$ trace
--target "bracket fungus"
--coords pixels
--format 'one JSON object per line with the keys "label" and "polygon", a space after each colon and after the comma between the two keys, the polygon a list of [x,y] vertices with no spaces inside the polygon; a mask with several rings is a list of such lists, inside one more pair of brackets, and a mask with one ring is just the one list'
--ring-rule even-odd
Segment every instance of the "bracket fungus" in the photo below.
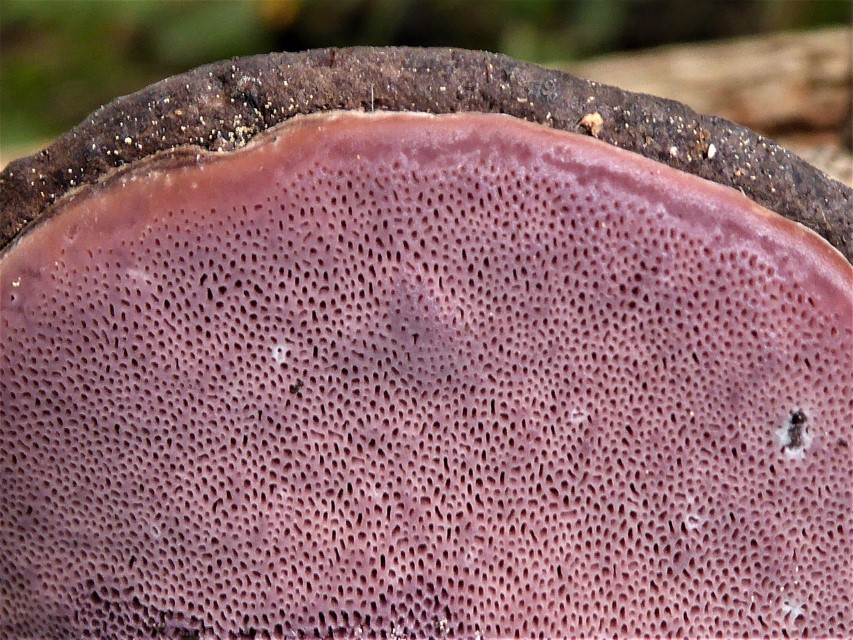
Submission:
{"label": "bracket fungus", "polygon": [[[853,427],[853,270],[846,259],[851,191],[760,139],[737,158],[758,175],[747,197],[733,188],[733,145],[756,136],[729,123],[706,120],[673,103],[621,93],[497,56],[457,51],[355,49],[279,55],[223,63],[171,79],[105,107],[41,155],[11,165],[0,176],[4,249],[0,253],[0,634],[4,637],[369,637],[764,636],[853,634],[851,431]],[[668,153],[693,131],[715,140],[715,157]],[[601,115],[596,138],[575,134],[586,111]],[[763,207],[781,192],[786,216],[814,227],[826,238]],[[630,110],[640,134],[611,125]],[[706,180],[661,163],[693,163]]]}

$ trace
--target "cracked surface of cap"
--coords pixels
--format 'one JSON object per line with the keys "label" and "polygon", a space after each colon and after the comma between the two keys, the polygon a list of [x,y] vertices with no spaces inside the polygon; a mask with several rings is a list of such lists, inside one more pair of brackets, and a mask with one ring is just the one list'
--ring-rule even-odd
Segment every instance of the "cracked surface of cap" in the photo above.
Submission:
{"label": "cracked surface of cap", "polygon": [[160,157],[69,198],[53,216],[0,255],[0,632],[5,637],[291,637],[295,635],[454,637],[621,635],[843,635],[853,632],[851,513],[850,443],[853,419],[851,266],[819,237],[728,190],[585,138],[496,115],[422,116],[321,115],[295,120],[232,154]]}

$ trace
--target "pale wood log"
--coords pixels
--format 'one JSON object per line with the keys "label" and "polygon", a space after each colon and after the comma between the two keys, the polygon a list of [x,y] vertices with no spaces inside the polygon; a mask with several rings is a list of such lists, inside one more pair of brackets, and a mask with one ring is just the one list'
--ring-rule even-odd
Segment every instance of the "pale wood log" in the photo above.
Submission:
{"label": "pale wood log", "polygon": [[749,127],[779,142],[837,179],[853,187],[853,155],[849,152],[853,143],[843,125],[853,110],[853,28],[842,27],[753,37],[717,43],[676,45],[638,52],[616,54],[576,63],[557,63],[550,65],[584,78],[633,91],[671,98],[686,104],[699,113],[721,116]]}
{"label": "pale wood log", "polygon": [[790,127],[815,130],[840,128],[851,107],[851,66],[853,59],[850,28],[829,28],[808,32],[785,33],[713,43],[670,46],[634,53],[622,53],[576,63],[560,63],[552,65],[587,79],[618,86],[623,89],[676,99],[703,114],[724,116],[756,130],[777,130]]}

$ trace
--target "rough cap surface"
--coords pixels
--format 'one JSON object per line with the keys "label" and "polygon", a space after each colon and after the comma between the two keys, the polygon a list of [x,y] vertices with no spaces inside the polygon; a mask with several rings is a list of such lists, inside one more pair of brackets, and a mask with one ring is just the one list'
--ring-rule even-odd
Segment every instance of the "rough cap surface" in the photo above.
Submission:
{"label": "rough cap surface", "polygon": [[9,242],[18,232],[70,190],[107,176],[111,171],[162,150],[186,146],[210,150],[232,150],[259,133],[295,115],[341,109],[451,113],[465,111],[503,113],[568,131],[590,133],[590,117],[601,116],[599,139],[673,167],[742,191],[754,201],[814,230],[828,240],[850,260],[853,253],[853,191],[772,142],[724,119],[698,114],[677,102],[628,92],[494,54],[451,49],[357,48],[316,50],[303,53],[279,53],[220,62],[173,77],[103,107],[45,151],[9,165],[0,175],[0,246]]}

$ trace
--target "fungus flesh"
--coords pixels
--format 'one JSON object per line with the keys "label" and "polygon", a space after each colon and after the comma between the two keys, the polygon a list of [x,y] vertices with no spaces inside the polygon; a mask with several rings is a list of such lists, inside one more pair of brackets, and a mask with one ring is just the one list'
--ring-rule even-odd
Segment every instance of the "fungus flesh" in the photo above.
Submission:
{"label": "fungus flesh", "polygon": [[0,253],[0,633],[5,637],[291,637],[295,635],[457,637],[620,635],[840,635],[853,632],[850,561],[853,314],[850,265],[820,237],[726,189],[586,138],[498,115],[328,114],[294,119],[232,154],[160,155],[65,199],[51,216]]}

